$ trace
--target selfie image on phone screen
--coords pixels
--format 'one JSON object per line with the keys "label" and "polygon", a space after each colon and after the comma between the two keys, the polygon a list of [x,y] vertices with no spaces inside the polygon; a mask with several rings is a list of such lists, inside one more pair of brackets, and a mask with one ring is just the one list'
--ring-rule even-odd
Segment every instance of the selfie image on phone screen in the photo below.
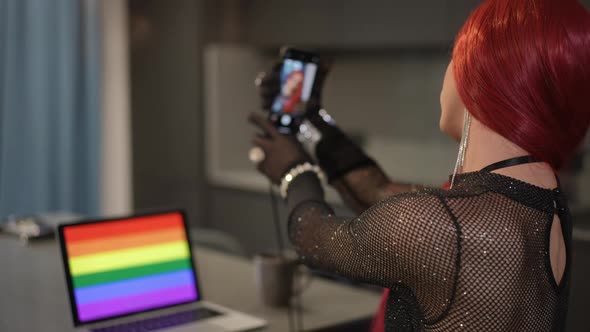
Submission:
{"label": "selfie image on phone screen", "polygon": [[280,75],[281,89],[272,106],[271,120],[276,124],[280,132],[285,133],[292,133],[297,129],[306,110],[308,102],[310,98],[317,70],[317,64],[298,59],[286,58],[285,57]]}

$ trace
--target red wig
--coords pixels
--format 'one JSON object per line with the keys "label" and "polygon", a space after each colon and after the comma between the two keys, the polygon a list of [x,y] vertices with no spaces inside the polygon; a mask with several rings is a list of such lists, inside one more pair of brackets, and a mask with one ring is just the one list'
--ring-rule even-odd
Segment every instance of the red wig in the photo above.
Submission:
{"label": "red wig", "polygon": [[[291,93],[283,102],[283,111],[286,113],[292,113],[297,105],[301,102],[302,93],[303,89],[303,78],[297,84],[297,85]],[[298,75],[304,78],[304,74],[303,70],[297,70],[290,72],[285,81],[287,82],[295,76]]]}
{"label": "red wig", "polygon": [[457,36],[453,57],[453,66],[459,94],[466,107],[474,117],[489,128],[522,148],[535,157],[548,163],[556,170],[562,167],[575,152],[583,140],[590,122],[590,13],[576,0],[487,0],[475,10]]}

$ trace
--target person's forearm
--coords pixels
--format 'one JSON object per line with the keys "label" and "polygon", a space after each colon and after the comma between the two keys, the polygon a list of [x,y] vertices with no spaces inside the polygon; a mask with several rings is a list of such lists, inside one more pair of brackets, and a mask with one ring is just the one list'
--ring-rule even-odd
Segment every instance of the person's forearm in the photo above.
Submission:
{"label": "person's forearm", "polygon": [[321,167],[327,174],[331,184],[339,193],[345,204],[355,212],[362,213],[369,207],[387,197],[404,192],[415,191],[419,186],[391,181],[374,160],[370,157],[341,130],[333,122],[327,121],[331,119],[324,110],[323,117],[320,112],[310,114],[309,119],[313,127],[320,132],[320,138],[315,148],[315,154]]}
{"label": "person's forearm", "polygon": [[331,184],[339,193],[345,204],[350,208],[357,213],[361,213],[371,206],[384,199],[390,196],[405,192],[414,191],[419,190],[422,186],[391,181],[383,171],[377,166],[369,166],[350,171],[341,177],[331,182]]}
{"label": "person's forearm", "polygon": [[286,200],[287,206],[287,210],[289,214],[299,205],[307,201],[324,201],[324,191],[318,176],[312,172],[307,172],[296,177],[289,186],[288,191],[288,195]]}

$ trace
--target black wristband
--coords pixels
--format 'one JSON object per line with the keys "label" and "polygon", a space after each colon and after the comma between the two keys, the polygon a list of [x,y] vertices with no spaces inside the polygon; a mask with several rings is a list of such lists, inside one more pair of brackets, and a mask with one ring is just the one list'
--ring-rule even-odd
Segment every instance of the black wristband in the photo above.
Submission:
{"label": "black wristband", "polygon": [[343,132],[338,127],[333,124],[326,122],[318,112],[311,112],[308,117],[311,123],[321,132],[322,136],[316,147],[316,154],[320,166],[326,174],[330,182],[339,178],[349,172],[358,168],[376,165],[375,161],[366,155],[364,151],[356,144]]}

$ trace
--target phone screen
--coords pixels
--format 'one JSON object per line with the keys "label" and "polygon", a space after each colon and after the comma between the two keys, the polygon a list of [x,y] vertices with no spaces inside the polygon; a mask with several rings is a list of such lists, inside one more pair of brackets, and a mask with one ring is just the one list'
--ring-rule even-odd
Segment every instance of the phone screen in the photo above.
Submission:
{"label": "phone screen", "polygon": [[[317,56],[303,56],[292,52],[286,55],[284,59],[280,75],[280,92],[275,99],[271,109],[271,119],[281,133],[289,134],[297,131],[305,114],[307,108],[307,104],[310,98],[315,80],[317,71]],[[289,55],[298,57],[289,57]]]}

